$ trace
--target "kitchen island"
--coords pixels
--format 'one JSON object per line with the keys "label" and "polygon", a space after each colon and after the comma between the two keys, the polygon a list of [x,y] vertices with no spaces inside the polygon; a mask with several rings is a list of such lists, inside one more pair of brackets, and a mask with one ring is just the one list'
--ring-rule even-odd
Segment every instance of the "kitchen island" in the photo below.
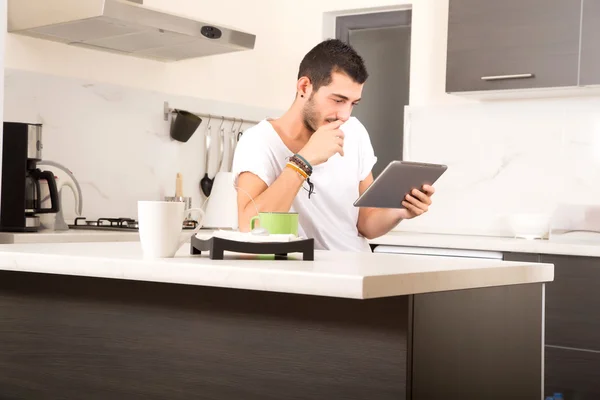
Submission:
{"label": "kitchen island", "polygon": [[395,232],[374,240],[375,251],[385,253],[454,255],[464,257],[480,257],[502,259],[508,261],[524,261],[550,263],[554,265],[554,280],[545,286],[544,379],[545,395],[549,396],[557,392],[562,393],[566,399],[593,400],[600,399],[600,382],[597,375],[600,368],[600,312],[600,293],[596,287],[600,279],[600,232],[591,230],[553,231],[549,239],[533,240],[513,238],[402,232]]}
{"label": "kitchen island", "polygon": [[256,256],[227,254],[225,260],[210,260],[207,255],[193,256],[185,245],[173,259],[143,260],[139,242],[108,243],[0,244],[0,393],[3,398],[245,399],[522,399],[540,398],[543,382],[544,283],[553,280],[553,264],[370,253],[315,252],[315,261],[275,260]]}

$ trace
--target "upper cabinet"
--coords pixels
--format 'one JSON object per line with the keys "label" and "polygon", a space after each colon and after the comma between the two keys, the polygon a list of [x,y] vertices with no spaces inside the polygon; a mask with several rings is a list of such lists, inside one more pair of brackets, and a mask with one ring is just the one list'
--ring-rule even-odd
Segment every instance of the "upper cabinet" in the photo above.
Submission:
{"label": "upper cabinet", "polygon": [[[582,0],[449,0],[449,13],[446,86],[446,92],[478,92],[559,87],[576,87],[579,83],[579,70]],[[592,38],[600,33],[597,20],[590,23],[590,46],[598,46]],[[600,16],[600,0],[583,0],[595,4],[588,7]],[[596,66],[600,61],[598,54],[594,52]]]}
{"label": "upper cabinet", "polygon": [[581,53],[581,64],[580,85],[595,85],[600,84],[600,0],[583,0],[582,28]]}

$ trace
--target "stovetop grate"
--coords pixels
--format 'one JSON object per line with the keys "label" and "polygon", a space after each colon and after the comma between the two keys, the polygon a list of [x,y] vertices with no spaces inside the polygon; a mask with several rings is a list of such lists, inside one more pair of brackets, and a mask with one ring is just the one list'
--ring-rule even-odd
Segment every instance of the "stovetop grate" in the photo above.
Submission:
{"label": "stovetop grate", "polygon": [[138,223],[135,219],[129,218],[99,218],[96,220],[88,220],[84,217],[79,217],[75,219],[73,224],[68,226],[69,228],[78,229],[87,229],[110,230],[138,230]]}
{"label": "stovetop grate", "polygon": [[[81,229],[102,230],[125,231],[138,231],[139,227],[138,221],[132,218],[126,218],[122,217],[116,218],[99,218],[96,220],[88,220],[84,217],[77,217],[72,225],[68,225],[70,229]],[[197,222],[195,221],[185,220],[183,225],[183,229],[195,229]]]}

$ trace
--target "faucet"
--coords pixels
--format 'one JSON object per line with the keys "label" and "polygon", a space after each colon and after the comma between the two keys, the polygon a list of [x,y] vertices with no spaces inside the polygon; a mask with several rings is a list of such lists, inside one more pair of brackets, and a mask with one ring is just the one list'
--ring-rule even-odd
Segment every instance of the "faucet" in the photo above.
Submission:
{"label": "faucet", "polygon": [[[54,161],[44,160],[37,162],[37,165],[43,165],[57,168],[66,173],[75,185],[75,189],[70,182],[65,182],[61,187],[59,193],[59,204],[62,203],[62,186],[68,186],[72,190],[76,201],[75,211],[77,216],[81,216],[83,207],[82,190],[77,180],[70,170],[63,165]],[[55,230],[68,230],[68,226],[64,220],[62,205],[60,206],[59,211],[56,215]]]}

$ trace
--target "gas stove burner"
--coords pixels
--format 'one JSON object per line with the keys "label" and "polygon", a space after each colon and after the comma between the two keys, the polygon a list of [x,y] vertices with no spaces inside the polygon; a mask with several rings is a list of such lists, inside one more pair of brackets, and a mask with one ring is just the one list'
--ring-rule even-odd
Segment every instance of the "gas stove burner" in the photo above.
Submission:
{"label": "gas stove burner", "polygon": [[121,227],[128,227],[137,228],[138,224],[136,220],[129,218],[101,218],[97,220],[97,225],[105,225]]}
{"label": "gas stove burner", "polygon": [[[99,218],[96,220],[88,220],[84,217],[77,217],[72,225],[68,225],[70,229],[86,229],[99,230],[122,231],[139,231],[139,226],[138,221],[132,218],[126,218],[122,217],[118,218]],[[183,226],[184,230],[196,228],[197,222],[192,220],[185,220]]]}
{"label": "gas stove burner", "polygon": [[69,228],[80,229],[87,229],[110,230],[131,230],[138,231],[138,223],[135,219],[129,218],[99,218],[96,220],[88,220],[84,217],[79,217],[75,219],[75,220],[73,225],[69,225]]}

